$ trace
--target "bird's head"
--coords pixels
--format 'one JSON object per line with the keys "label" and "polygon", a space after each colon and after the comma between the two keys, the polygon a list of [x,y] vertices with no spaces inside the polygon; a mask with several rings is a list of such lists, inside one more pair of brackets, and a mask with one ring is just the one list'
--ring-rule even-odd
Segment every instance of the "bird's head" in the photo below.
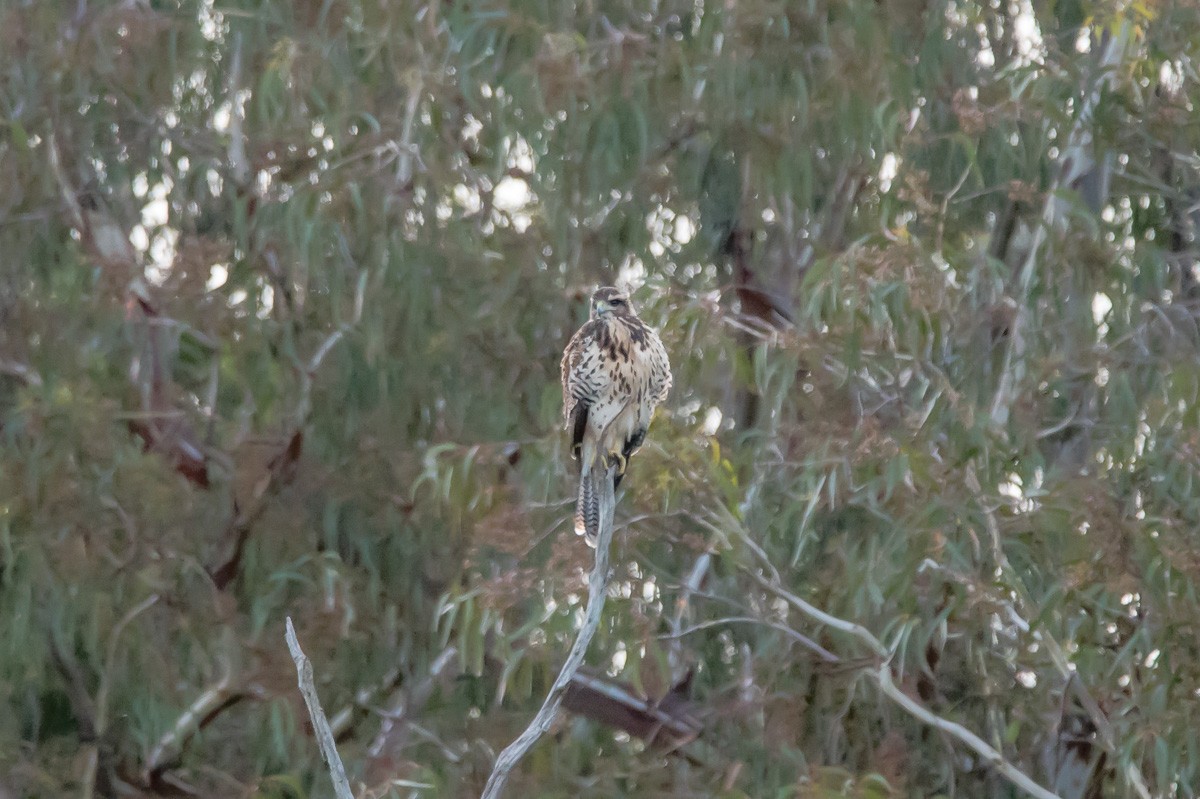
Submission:
{"label": "bird's head", "polygon": [[591,302],[591,319],[602,318],[608,316],[634,316],[635,314],[627,292],[614,287],[602,287],[593,294]]}

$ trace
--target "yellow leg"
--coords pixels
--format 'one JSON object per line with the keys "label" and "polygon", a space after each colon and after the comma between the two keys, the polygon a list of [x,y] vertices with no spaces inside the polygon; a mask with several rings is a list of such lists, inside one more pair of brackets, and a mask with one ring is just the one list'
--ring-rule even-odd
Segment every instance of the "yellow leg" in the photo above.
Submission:
{"label": "yellow leg", "polygon": [[609,465],[617,464],[617,476],[624,476],[627,466],[627,459],[624,454],[618,451],[609,452],[608,459]]}

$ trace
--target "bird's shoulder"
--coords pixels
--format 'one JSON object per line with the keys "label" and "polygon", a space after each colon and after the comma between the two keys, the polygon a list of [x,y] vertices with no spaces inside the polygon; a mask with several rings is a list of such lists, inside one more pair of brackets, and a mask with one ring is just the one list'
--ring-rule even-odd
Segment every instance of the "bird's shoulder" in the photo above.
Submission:
{"label": "bird's shoulder", "polygon": [[584,358],[589,350],[599,346],[598,342],[605,331],[605,326],[603,320],[589,320],[574,333],[564,350],[561,362],[561,370],[565,381]]}
{"label": "bird's shoulder", "polygon": [[570,340],[565,351],[568,354],[581,353],[589,347],[598,343],[609,336],[608,326],[604,319],[594,319],[587,322],[577,330]]}
{"label": "bird's shoulder", "polygon": [[657,331],[640,319],[634,318],[628,326],[628,337],[635,351],[639,352],[639,360],[648,363],[652,368],[669,370],[669,358],[665,347]]}
{"label": "bird's shoulder", "polygon": [[672,379],[670,361],[667,351],[657,331],[639,319],[638,325],[630,336],[642,351],[641,361],[651,376],[656,403],[664,400],[671,387]]}

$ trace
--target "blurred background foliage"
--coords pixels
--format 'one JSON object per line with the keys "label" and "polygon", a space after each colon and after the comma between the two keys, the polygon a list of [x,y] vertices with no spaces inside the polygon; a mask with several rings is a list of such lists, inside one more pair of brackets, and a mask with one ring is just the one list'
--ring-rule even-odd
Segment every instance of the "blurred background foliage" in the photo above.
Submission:
{"label": "blurred background foliage", "polygon": [[1200,10],[1185,2],[919,0],[450,2],[173,0],[55,3],[0,3],[0,764],[0,796],[330,796],[283,642],[283,616],[293,616],[361,796],[477,796],[496,752],[526,724],[549,686],[578,622],[590,552],[568,529],[573,493],[559,419],[558,358],[595,285],[625,280],[672,353],[676,386],[622,490],[611,600],[589,660],[596,675],[654,700],[683,680],[700,737],[665,748],[583,713],[568,715],[522,766],[512,796],[1011,797],[1019,792],[958,741],[907,715],[861,676],[874,657],[861,643],[795,613],[763,584],[764,554],[789,592],[872,631],[889,649],[895,683],[933,712],[975,732],[1038,782],[1066,797],[1197,796],[1200,620],[1197,224],[1200,220]]}

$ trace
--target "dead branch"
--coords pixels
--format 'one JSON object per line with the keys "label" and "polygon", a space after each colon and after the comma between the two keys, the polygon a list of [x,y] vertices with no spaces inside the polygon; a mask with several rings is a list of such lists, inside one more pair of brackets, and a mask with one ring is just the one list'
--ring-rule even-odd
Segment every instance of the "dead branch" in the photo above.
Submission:
{"label": "dead branch", "polygon": [[335,791],[338,799],[354,799],[343,763],[337,751],[334,736],[319,700],[315,685],[312,665],[300,647],[290,616],[286,620],[286,640],[297,670],[299,688],[309,712],[314,731],[323,757],[328,766]]}
{"label": "dead branch", "polygon": [[560,671],[537,714],[522,734],[504,749],[497,758],[481,799],[499,799],[512,770],[550,728],[556,716],[566,691],[581,666],[590,643],[601,621],[610,571],[609,564],[615,506],[613,485],[615,466],[604,472],[594,468],[590,474],[601,475],[599,525],[593,568],[589,576],[588,602],[584,621]]}

